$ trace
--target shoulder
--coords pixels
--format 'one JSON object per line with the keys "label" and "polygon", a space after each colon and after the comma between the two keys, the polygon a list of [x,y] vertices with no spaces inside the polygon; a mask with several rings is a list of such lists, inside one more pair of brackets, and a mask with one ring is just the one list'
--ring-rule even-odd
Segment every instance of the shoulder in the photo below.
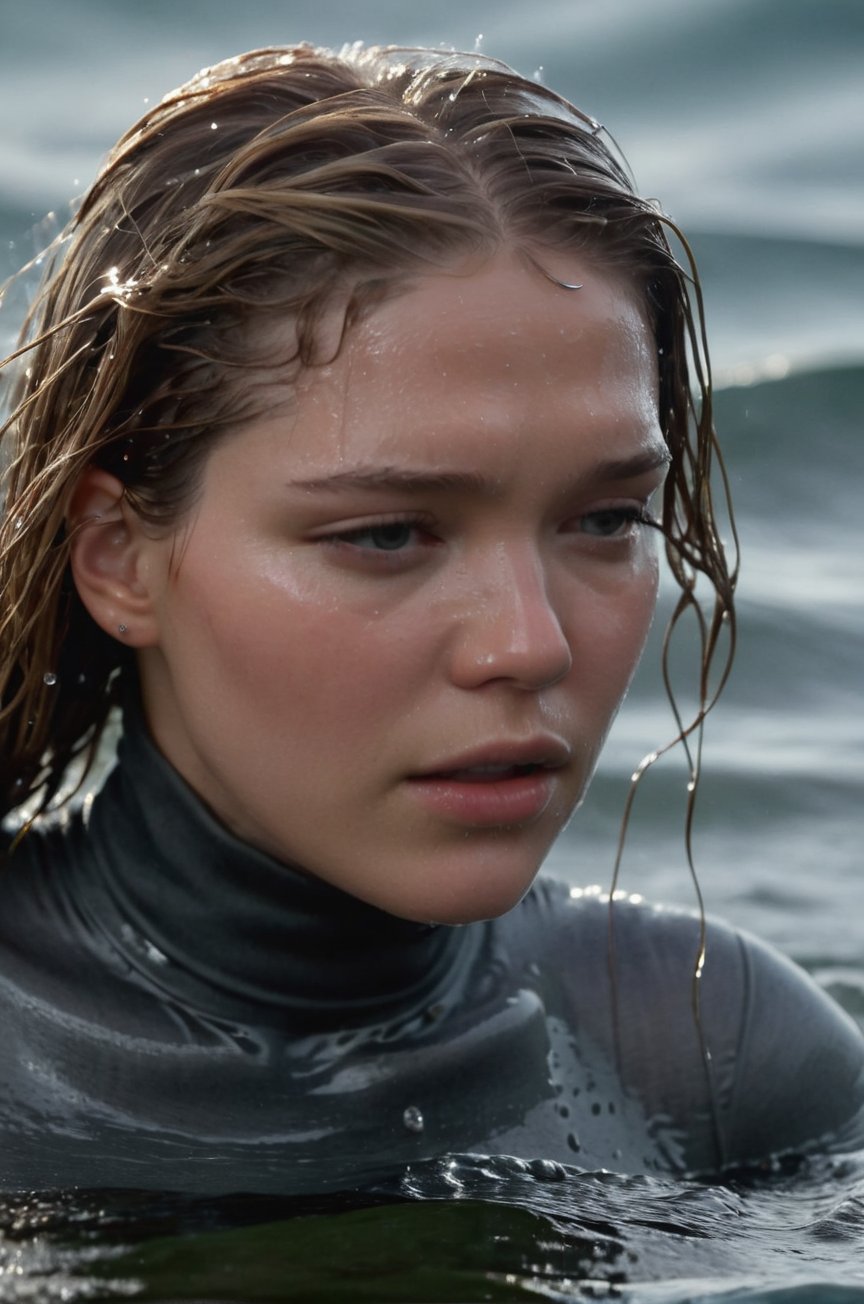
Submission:
{"label": "shoulder", "polygon": [[81,812],[77,809],[73,811],[62,810],[21,829],[8,822],[0,828],[0,889],[6,902],[20,890],[31,898],[59,875],[66,875],[78,859],[78,844],[81,837]]}
{"label": "shoulder", "polygon": [[757,1162],[774,1155],[812,1150],[850,1150],[864,1145],[864,1037],[849,1016],[796,964],[747,932],[710,917],[703,925],[697,912],[652,905],[637,896],[609,896],[598,889],[574,889],[543,880],[525,903],[524,925],[553,979],[553,994],[567,1011],[568,1021],[615,1057],[626,1086],[641,1097],[651,1111],[682,1119],[707,1110],[713,1117],[717,1150],[726,1166]]}
{"label": "shoulder", "polygon": [[7,826],[0,841],[0,980],[29,973],[37,986],[55,973],[69,975],[86,966],[86,957],[81,957],[80,930],[76,926],[77,914],[70,894],[80,859],[81,819],[79,811],[60,814],[34,824],[23,836]]}

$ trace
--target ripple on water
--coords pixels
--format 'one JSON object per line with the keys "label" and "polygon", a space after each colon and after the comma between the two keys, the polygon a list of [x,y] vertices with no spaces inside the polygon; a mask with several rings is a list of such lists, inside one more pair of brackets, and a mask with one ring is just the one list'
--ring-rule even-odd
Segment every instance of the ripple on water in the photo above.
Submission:
{"label": "ripple on water", "polygon": [[505,1156],[453,1155],[417,1162],[368,1190],[312,1197],[236,1196],[207,1199],[157,1192],[61,1192],[0,1200],[0,1297],[3,1301],[111,1299],[240,1301],[415,1300],[617,1299],[627,1304],[674,1304],[721,1299],[776,1304],[849,1304],[864,1301],[864,1154],[837,1161],[822,1160],[765,1174],[741,1174],[724,1186],[653,1176],[630,1177]]}

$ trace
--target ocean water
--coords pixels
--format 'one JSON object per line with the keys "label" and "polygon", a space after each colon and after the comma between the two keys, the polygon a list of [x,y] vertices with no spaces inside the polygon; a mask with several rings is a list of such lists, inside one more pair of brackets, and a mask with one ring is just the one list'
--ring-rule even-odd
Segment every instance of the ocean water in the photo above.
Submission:
{"label": "ocean water", "polygon": [[[45,230],[92,177],[107,146],[145,106],[202,65],[247,48],[304,39],[334,44],[356,39],[479,47],[545,79],[605,123],[625,149],[643,191],[658,195],[690,236],[702,269],[718,388],[718,420],[737,506],[742,545],[739,648],[732,682],[708,725],[695,845],[696,865],[708,909],[764,936],[801,962],[864,1027],[864,866],[862,860],[864,601],[861,494],[864,483],[864,5],[858,0],[541,0],[441,0],[433,7],[386,0],[270,0],[119,3],[115,0],[6,0],[0,20],[0,275],[33,255]],[[566,1170],[511,1170],[497,1161],[451,1156],[431,1161],[376,1191],[311,1204],[256,1198],[205,1201],[109,1192],[20,1193],[0,1199],[0,1298],[196,1300],[571,1299],[836,1301],[864,1300],[864,1155],[724,1187]],[[614,730],[591,795],[550,856],[549,868],[575,883],[609,885],[621,810],[635,764],[674,732],[658,675],[656,638]],[[680,841],[687,773],[674,756],[649,775],[638,797],[622,868],[622,887],[688,905],[695,899]]]}

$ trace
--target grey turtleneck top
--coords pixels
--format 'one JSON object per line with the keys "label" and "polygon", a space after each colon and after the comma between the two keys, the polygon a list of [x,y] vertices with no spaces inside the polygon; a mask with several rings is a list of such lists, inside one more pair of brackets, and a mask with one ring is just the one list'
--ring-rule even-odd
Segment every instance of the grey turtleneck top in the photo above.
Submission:
{"label": "grey turtleneck top", "polygon": [[585,1168],[713,1173],[777,1156],[864,1146],[864,1041],[851,1021],[796,967],[747,935],[711,924],[696,1020],[692,978],[700,930],[695,916],[620,899],[610,908],[606,899],[543,880],[506,917],[459,928],[419,925],[392,917],[240,843],[218,824],[137,727],[121,743],[119,763],[96,798],[64,823],[30,832],[3,860],[0,888],[0,1188],[130,1187],[199,1192],[310,1193],[368,1184],[420,1158],[465,1151],[555,1160]]}

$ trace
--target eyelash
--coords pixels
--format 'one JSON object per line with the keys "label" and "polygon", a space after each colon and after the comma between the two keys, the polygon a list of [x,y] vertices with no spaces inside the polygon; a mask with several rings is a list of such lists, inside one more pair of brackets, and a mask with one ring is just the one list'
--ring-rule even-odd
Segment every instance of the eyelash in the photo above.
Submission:
{"label": "eyelash", "polygon": [[[350,549],[359,554],[364,553],[371,556],[400,558],[409,546],[388,548],[363,547],[359,540],[387,530],[403,530],[424,533],[436,542],[430,519],[421,515],[404,514],[370,522],[363,525],[321,537],[321,541],[336,547]],[[587,537],[601,541],[617,542],[625,538],[629,531],[627,527],[638,525],[660,528],[660,523],[649,514],[647,504],[626,504],[628,505],[601,507],[578,518],[581,523],[599,517],[616,518],[618,527],[614,532],[593,534],[586,530]]]}
{"label": "eyelash", "polygon": [[362,548],[357,541],[365,536],[370,536],[381,531],[402,529],[425,532],[431,536],[431,524],[428,518],[408,514],[374,521],[346,530],[323,536],[322,541],[338,547],[343,546],[355,549],[357,551],[382,556],[397,556],[405,549],[371,548]]}
{"label": "eyelash", "polygon": [[[627,526],[640,525],[660,528],[660,522],[651,516],[646,503],[603,507],[587,513],[579,518],[583,522],[588,519],[606,516],[617,517],[621,526]],[[601,534],[590,536],[596,538],[615,540],[623,538],[626,534],[626,529],[620,532],[607,535]]]}

